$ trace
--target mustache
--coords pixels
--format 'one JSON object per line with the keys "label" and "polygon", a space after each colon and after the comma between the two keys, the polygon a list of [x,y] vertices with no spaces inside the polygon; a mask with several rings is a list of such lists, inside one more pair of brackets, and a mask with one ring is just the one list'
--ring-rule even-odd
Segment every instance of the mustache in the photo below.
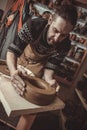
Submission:
{"label": "mustache", "polygon": [[56,44],[57,43],[60,41],[56,41],[55,42],[54,37],[49,37],[48,40],[49,41],[53,40],[51,41]]}
{"label": "mustache", "polygon": [[48,40],[53,40],[54,42],[53,36],[51,37],[49,37]]}

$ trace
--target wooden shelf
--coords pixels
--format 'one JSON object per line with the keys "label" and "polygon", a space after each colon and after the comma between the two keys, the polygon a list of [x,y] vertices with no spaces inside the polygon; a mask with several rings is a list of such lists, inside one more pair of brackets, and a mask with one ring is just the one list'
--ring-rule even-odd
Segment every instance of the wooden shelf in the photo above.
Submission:
{"label": "wooden shelf", "polygon": [[73,58],[71,58],[67,56],[65,58],[66,60],[76,64],[80,65],[80,62],[77,61]]}
{"label": "wooden shelf", "polygon": [[78,96],[80,100],[83,105],[83,106],[85,109],[86,110],[87,110],[87,106],[86,99],[82,96],[82,92],[76,88],[75,89],[76,93]]}
{"label": "wooden shelf", "polygon": [[84,72],[83,77],[87,78],[87,74],[85,73]]}
{"label": "wooden shelf", "polygon": [[75,2],[74,2],[76,6],[81,6],[79,7],[87,8],[87,0],[75,0]]}
{"label": "wooden shelf", "polygon": [[77,23],[83,26],[85,25],[86,21],[87,20],[79,19],[78,18]]}
{"label": "wooden shelf", "polygon": [[[82,38],[87,39],[87,37],[79,34],[73,31],[69,33],[71,34],[75,34],[78,38]],[[72,41],[76,43],[78,42]],[[82,45],[84,46],[83,43]]]}
{"label": "wooden shelf", "polygon": [[[73,31],[69,33],[72,35],[70,36],[74,36],[72,34],[76,35],[77,41],[72,40],[74,38],[71,38],[71,50],[69,52],[65,57],[62,63],[61,64],[62,67],[60,67],[64,69],[61,69],[61,71],[64,75],[65,77],[57,75],[56,74],[55,78],[58,82],[63,83],[63,84],[68,86],[72,86],[73,82],[74,83],[74,87],[76,87],[76,85],[79,79],[83,74],[83,70],[84,71],[86,70],[86,66],[85,63],[86,65],[87,53],[87,47],[86,42],[82,43],[80,43],[81,37],[85,42],[87,39],[87,37],[84,35],[82,35]],[[76,5],[78,10],[80,9],[82,11],[84,12],[82,13],[87,12],[87,0],[75,0],[73,3]],[[85,25],[86,21],[87,20],[79,19],[78,19],[77,23],[81,24],[82,28]],[[70,76],[71,74],[70,78],[67,77],[69,77],[67,73],[66,75],[67,71],[70,71]],[[87,75],[83,76],[87,78]],[[80,52],[81,49],[81,54],[79,54]],[[86,108],[87,110],[87,105]]]}
{"label": "wooden shelf", "polygon": [[80,19],[76,22],[79,24],[83,26],[85,25],[87,21],[82,19]]}

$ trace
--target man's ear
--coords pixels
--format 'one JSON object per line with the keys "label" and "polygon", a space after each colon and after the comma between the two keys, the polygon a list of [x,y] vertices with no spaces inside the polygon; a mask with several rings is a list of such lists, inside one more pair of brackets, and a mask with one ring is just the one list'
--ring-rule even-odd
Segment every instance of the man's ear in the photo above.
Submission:
{"label": "man's ear", "polygon": [[48,20],[48,25],[50,25],[52,23],[53,19],[52,15],[51,14]]}

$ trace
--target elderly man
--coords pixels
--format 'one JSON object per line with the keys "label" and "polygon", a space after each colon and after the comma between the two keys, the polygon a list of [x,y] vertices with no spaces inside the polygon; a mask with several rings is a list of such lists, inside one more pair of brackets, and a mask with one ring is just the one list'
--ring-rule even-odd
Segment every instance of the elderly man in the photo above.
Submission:
{"label": "elderly man", "polygon": [[[16,91],[21,95],[23,95],[25,91],[26,87],[25,88],[25,83],[21,77],[21,73],[23,75],[25,75],[25,72],[23,71],[20,72],[17,68],[17,62],[29,69],[37,76],[41,77],[43,76],[45,81],[49,83],[52,87],[57,87],[58,84],[57,83],[55,79],[53,79],[53,76],[58,67],[58,66],[62,61],[64,57],[68,52],[71,46],[69,38],[69,32],[72,31],[76,23],[77,19],[77,12],[76,8],[72,5],[62,5],[57,8],[56,9],[54,13],[49,19],[48,21],[45,19],[40,18],[30,19],[25,23],[23,27],[18,34],[14,42],[15,43],[10,44],[7,54],[7,63],[12,79],[12,83]],[[35,115],[29,116],[30,115],[25,115],[21,117],[17,126],[17,130],[29,130],[31,126],[29,123],[29,121],[31,122],[35,119]],[[18,62],[18,57],[20,57]]]}

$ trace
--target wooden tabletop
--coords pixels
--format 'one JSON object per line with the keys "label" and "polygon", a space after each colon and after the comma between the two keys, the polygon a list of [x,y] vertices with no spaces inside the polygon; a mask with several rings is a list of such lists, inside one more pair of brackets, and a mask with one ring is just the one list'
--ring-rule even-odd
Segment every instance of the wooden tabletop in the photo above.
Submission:
{"label": "wooden tabletop", "polygon": [[52,103],[46,106],[41,106],[33,104],[26,100],[16,93],[16,92],[11,84],[10,79],[7,78],[2,75],[0,75],[0,99],[5,110],[8,116],[16,116],[26,114],[32,114],[41,112],[50,111],[63,109],[65,105],[63,101],[57,97],[55,99]]}

